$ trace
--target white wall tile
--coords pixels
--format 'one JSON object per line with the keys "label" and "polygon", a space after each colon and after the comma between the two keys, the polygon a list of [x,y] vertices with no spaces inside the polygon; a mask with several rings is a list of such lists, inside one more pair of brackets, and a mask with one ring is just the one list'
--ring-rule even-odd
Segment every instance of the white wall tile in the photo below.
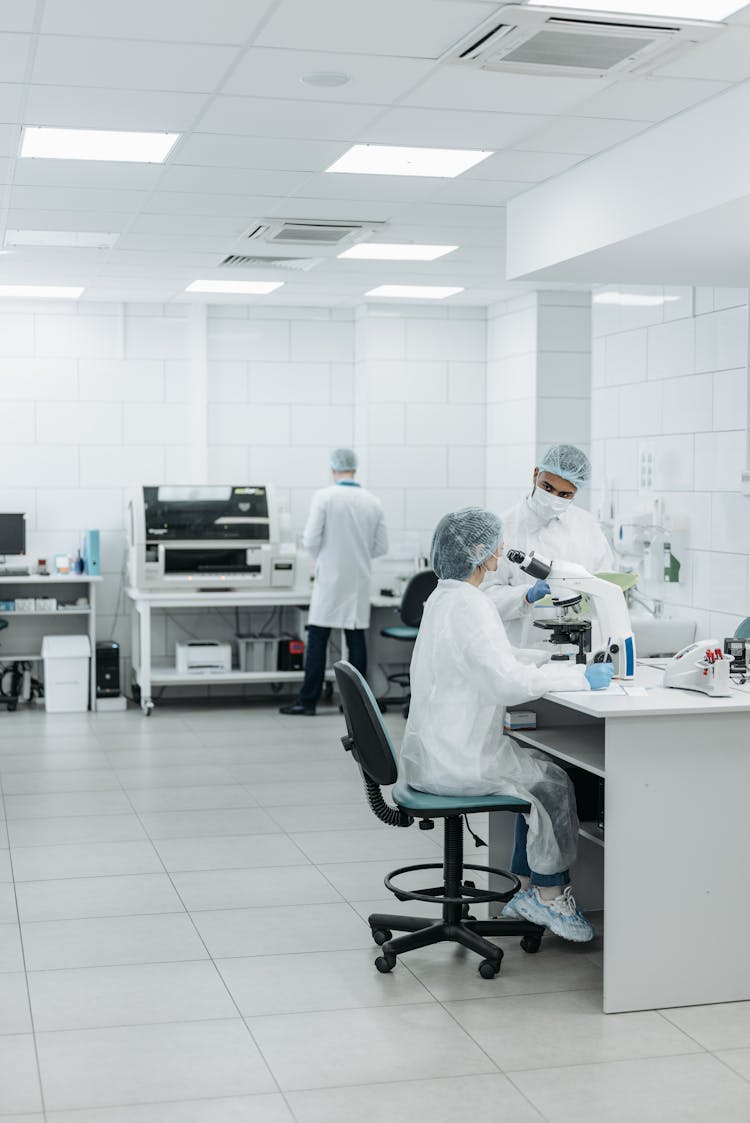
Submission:
{"label": "white wall tile", "polygon": [[383,504],[384,516],[387,529],[392,538],[392,532],[406,529],[406,488],[378,488],[376,494]]}
{"label": "white wall tile", "polygon": [[750,498],[737,492],[715,492],[712,497],[712,512],[711,533],[713,549],[717,551],[750,553]]}
{"label": "white wall tile", "polygon": [[292,405],[291,410],[291,442],[292,448],[303,444],[324,446],[330,448],[353,445],[353,409],[349,406]]}
{"label": "white wall tile", "polygon": [[11,513],[25,513],[27,534],[36,527],[36,490],[32,487],[0,486],[0,511]]}
{"label": "white wall tile", "polygon": [[571,352],[585,352],[589,350],[591,341],[591,313],[589,307],[560,307],[550,306],[538,311],[538,347],[540,351]]}
{"label": "white wall tile", "polygon": [[168,315],[151,317],[125,316],[125,354],[127,358],[178,359],[187,357],[188,335],[188,322],[185,317]]}
{"label": "white wall tile", "polygon": [[605,342],[605,381],[607,386],[614,386],[645,381],[648,376],[648,334],[646,328],[607,336]]}
{"label": "white wall tile", "polygon": [[484,487],[485,471],[485,450],[483,445],[475,446],[452,447],[448,449],[448,487],[453,488],[471,488],[474,492]]}
{"label": "white wall tile", "polygon": [[37,507],[37,523],[40,530],[68,530],[72,528],[78,532],[91,527],[110,530],[120,529],[124,521],[124,498],[121,488],[85,488],[68,489],[49,487],[39,491]]}
{"label": "white wall tile", "polygon": [[492,319],[488,324],[487,349],[487,358],[493,359],[506,357],[510,355],[537,352],[537,309],[533,300],[530,306]]}
{"label": "white wall tile", "polygon": [[321,446],[296,446],[291,455],[289,447],[272,447],[251,447],[249,451],[249,470],[254,483],[274,483],[278,486],[296,488],[324,487],[331,482],[329,462],[329,448]]}
{"label": "white wall tile", "polygon": [[674,492],[664,491],[660,494],[664,516],[675,537],[674,549],[681,562],[685,560],[681,555],[684,542],[690,550],[712,549],[711,530],[711,518],[712,496],[707,492]]}
{"label": "white wall tile", "polygon": [[178,403],[152,403],[146,410],[140,405],[126,403],[122,406],[123,418],[123,444],[145,444],[181,445],[185,443],[188,429],[188,415],[186,406]]}
{"label": "white wall tile", "polygon": [[191,451],[185,444],[168,446],[164,448],[165,458],[165,483],[184,484],[186,480],[191,479],[192,461]]}
{"label": "white wall tile", "polygon": [[249,467],[249,451],[247,445],[224,445],[210,447],[208,451],[208,470],[209,482],[216,483],[231,483],[236,484],[250,482]]}
{"label": "white wall tile", "polygon": [[35,318],[35,354],[39,356],[53,356],[83,358],[123,358],[123,316],[67,316],[39,315]]}
{"label": "white wall tile", "polygon": [[[662,432],[663,424],[662,405],[663,387],[668,384],[657,381],[622,387],[619,392],[619,426],[620,436],[625,437],[639,435],[658,434]],[[688,380],[674,380],[675,384]]]}
{"label": "white wall tile", "polygon": [[648,379],[672,378],[693,373],[695,366],[695,321],[687,318],[648,328]]}
{"label": "white wall tile", "polygon": [[208,437],[210,445],[275,445],[288,446],[290,442],[290,407],[286,405],[265,404],[211,403],[208,408]]}
{"label": "white wall tile", "polygon": [[250,362],[249,367],[249,400],[255,402],[315,403],[321,404],[330,401],[331,387],[330,365],[326,362]]}
{"label": "white wall tile", "polygon": [[486,391],[486,370],[485,363],[479,362],[471,362],[453,361],[448,364],[448,397],[451,402],[465,402],[484,403]]}
{"label": "white wall tile", "polygon": [[80,450],[80,483],[82,488],[119,487],[140,484],[153,484],[163,481],[165,468],[164,449],[158,446],[131,445],[109,445],[107,446],[82,446]]}
{"label": "white wall tile", "polygon": [[746,307],[748,303],[749,290],[746,288],[714,288],[714,306],[717,311],[730,308],[739,307]]}
{"label": "white wall tile", "polygon": [[11,437],[15,443],[34,443],[36,439],[35,406],[33,402],[7,401],[2,404],[0,416],[2,427],[3,439]]}
{"label": "white wall tile", "polygon": [[237,360],[257,361],[266,360],[288,361],[289,357],[290,337],[290,325],[286,320],[268,321],[215,320],[208,321],[207,334],[208,361]]}
{"label": "white wall tile", "polygon": [[409,445],[480,445],[484,442],[485,424],[485,411],[482,405],[455,403],[442,405],[421,403],[406,405],[406,438]]}
{"label": "white wall tile", "polygon": [[419,488],[442,487],[447,486],[447,450],[443,447],[395,448],[387,446],[373,446],[368,453],[368,478],[373,488],[403,486],[408,483],[409,487]]}
{"label": "white wall tile", "polygon": [[591,356],[589,352],[539,352],[536,358],[537,395],[541,398],[547,397],[558,398],[588,398],[591,390]]}
{"label": "white wall tile", "polygon": [[591,433],[598,438],[604,438],[615,437],[619,435],[619,401],[621,392],[619,388],[597,389],[592,395],[591,410]]}
{"label": "white wall tile", "polygon": [[213,362],[208,364],[207,373],[207,385],[208,401],[213,402],[231,402],[244,403],[248,401],[248,375],[247,364],[240,362]]}
{"label": "white wall tile", "polygon": [[739,307],[699,317],[695,320],[696,349],[695,362],[695,370],[699,372],[739,368],[745,364],[747,356],[747,308]]}
{"label": "white wall tile", "polygon": [[355,365],[348,363],[335,363],[330,365],[330,399],[333,404],[352,404],[355,399]]}
{"label": "white wall tile", "polygon": [[80,359],[78,365],[79,396],[82,401],[115,401],[148,402],[164,400],[164,363],[156,360]]}
{"label": "white wall tile", "polygon": [[610,439],[595,443],[602,443],[605,448],[606,477],[608,481],[612,481],[615,488],[619,490],[636,491],[638,487],[638,461],[640,438],[629,437]]}
{"label": "white wall tile", "polygon": [[693,595],[695,607],[721,612],[742,614],[747,604],[747,575],[748,559],[745,553],[721,553],[705,551],[695,553],[693,557]]}
{"label": "white wall tile", "polygon": [[37,439],[39,443],[80,445],[97,444],[120,444],[123,439],[122,407],[119,403],[101,402],[67,402],[38,402],[36,406]]}
{"label": "white wall tile", "polygon": [[748,385],[748,374],[745,368],[734,370],[720,371],[713,374],[713,427],[715,431],[733,430],[741,427],[747,415]]}
{"label": "white wall tile", "polygon": [[406,356],[406,324],[404,318],[393,316],[387,317],[383,316],[370,319],[357,325],[357,350],[360,357],[369,361],[390,360],[403,360]]}
{"label": "white wall tile", "polygon": [[567,397],[558,399],[550,397],[537,400],[537,443],[543,445],[561,442],[582,445],[587,444],[590,438],[590,401],[588,397],[579,399]]}
{"label": "white wall tile", "polygon": [[168,360],[163,363],[165,378],[165,391],[164,400],[168,402],[187,402],[189,394],[190,378],[187,361]]}
{"label": "white wall tile", "polygon": [[20,356],[10,357],[0,356],[0,401],[5,402],[13,400],[69,400],[78,398],[78,384],[77,363],[75,359],[26,357]]}
{"label": "white wall tile", "polygon": [[713,379],[710,373],[666,380],[663,385],[663,432],[668,433],[682,433],[712,430]]}
{"label": "white wall tile", "polygon": [[703,315],[715,311],[714,294],[714,289],[710,287],[697,286],[694,290],[694,311],[696,316]]}
{"label": "white wall tile", "polygon": [[746,467],[747,439],[744,429],[735,431],[711,433],[699,433],[695,435],[695,487],[697,492],[706,491],[738,491],[741,487],[742,473]]}
{"label": "white wall tile", "polygon": [[654,451],[654,472],[653,487],[655,492],[670,491],[692,491],[694,487],[694,439],[692,435],[680,435],[678,436],[663,436],[652,438],[649,442]]}
{"label": "white wall tile", "polygon": [[493,446],[523,442],[533,444],[536,440],[536,405],[533,397],[524,400],[489,403],[486,409],[486,444]]}
{"label": "white wall tile", "polygon": [[536,352],[525,354],[516,354],[490,364],[488,375],[488,401],[505,402],[533,397],[536,393],[538,356]]}
{"label": "white wall tile", "polygon": [[410,487],[406,493],[406,525],[408,529],[426,530],[432,532],[443,515],[465,506],[484,504],[484,490],[481,484],[476,488],[441,488],[437,489]]}
{"label": "white wall tile", "polygon": [[406,357],[410,359],[430,360],[486,361],[486,328],[484,322],[472,320],[463,321],[457,320],[442,321],[408,319],[406,323]]}
{"label": "white wall tile", "polygon": [[372,402],[446,402],[448,393],[448,376],[446,364],[441,362],[406,362],[402,360],[397,362],[368,361],[365,365],[365,383],[367,399]]}
{"label": "white wall tile", "polygon": [[366,409],[368,443],[379,445],[401,445],[405,444],[406,422],[406,408],[405,404],[387,403],[370,403]]}
{"label": "white wall tile", "polygon": [[31,356],[35,354],[34,341],[34,319],[32,315],[4,311],[0,315],[0,356]]}
{"label": "white wall tile", "polygon": [[329,322],[304,321],[291,323],[291,357],[293,361],[310,362],[348,362],[354,359],[354,334],[352,325],[345,322]]}
{"label": "white wall tile", "polygon": [[22,481],[25,486],[43,488],[52,485],[66,487],[76,487],[79,480],[79,456],[77,447],[59,444],[53,445],[18,445],[0,442],[0,479],[5,480]]}
{"label": "white wall tile", "polygon": [[519,493],[524,494],[530,489],[536,455],[534,442],[526,442],[515,444],[505,443],[501,445],[492,445],[487,447],[486,458],[486,478],[488,490],[513,489],[517,500]]}
{"label": "white wall tile", "polygon": [[694,314],[694,291],[692,287],[686,286],[665,286],[662,294],[667,298],[663,306],[663,322],[680,319],[691,318]]}

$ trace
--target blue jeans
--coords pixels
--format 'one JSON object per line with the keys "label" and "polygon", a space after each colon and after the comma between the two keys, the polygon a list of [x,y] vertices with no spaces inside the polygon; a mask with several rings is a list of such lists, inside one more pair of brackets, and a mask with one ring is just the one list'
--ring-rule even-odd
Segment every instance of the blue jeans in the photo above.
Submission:
{"label": "blue jeans", "polygon": [[529,866],[527,856],[527,844],[528,826],[523,815],[517,814],[515,818],[515,826],[514,845],[511,863],[511,872],[517,876],[528,877],[535,886],[563,886],[570,883],[570,876],[568,870],[552,874],[539,874],[532,871]]}
{"label": "blue jeans", "polygon": [[[327,647],[331,628],[312,625],[308,625],[304,677],[298,700],[301,705],[314,708],[321,697],[325,674]],[[365,677],[367,668],[366,634],[364,629],[347,629],[345,632],[348,658],[350,663]]]}

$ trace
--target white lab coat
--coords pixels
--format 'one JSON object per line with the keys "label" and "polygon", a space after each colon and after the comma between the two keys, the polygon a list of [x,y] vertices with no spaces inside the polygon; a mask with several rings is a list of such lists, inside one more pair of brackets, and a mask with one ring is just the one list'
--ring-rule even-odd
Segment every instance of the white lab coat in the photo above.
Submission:
{"label": "white lab coat", "polygon": [[381,501],[370,492],[353,483],[337,483],[315,493],[303,536],[303,545],[315,558],[315,575],[308,622],[317,626],[350,629],[368,628],[370,615],[371,577],[372,560],[388,551],[388,540]]}
{"label": "white lab coat", "polygon": [[[598,524],[591,514],[573,503],[563,516],[545,522],[532,510],[526,497],[502,515],[504,547],[528,551],[532,549],[548,559],[569,561],[581,565],[592,574],[611,570],[613,566],[612,551]],[[553,619],[553,611],[535,608],[526,602],[526,593],[535,580],[503,556],[496,573],[489,573],[481,586],[494,603],[504,621],[510,641],[514,646],[536,648],[542,645],[549,649],[547,632],[533,627],[533,620]]]}
{"label": "white lab coat", "polygon": [[530,866],[536,873],[556,873],[567,869],[575,858],[578,824],[572,787],[564,771],[533,750],[523,749],[503,733],[504,706],[526,702],[551,690],[589,690],[582,665],[537,665],[542,656],[536,652],[513,652],[499,615],[486,594],[464,581],[441,581],[426,603],[411,663],[411,703],[400,757],[402,775],[411,786],[436,794],[463,795],[510,794],[530,802],[528,853]]}

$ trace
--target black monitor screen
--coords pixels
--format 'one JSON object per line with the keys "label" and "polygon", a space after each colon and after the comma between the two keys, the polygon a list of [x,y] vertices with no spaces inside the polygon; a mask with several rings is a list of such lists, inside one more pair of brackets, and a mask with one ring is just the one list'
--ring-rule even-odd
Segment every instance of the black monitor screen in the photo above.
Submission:
{"label": "black monitor screen", "polygon": [[0,514],[0,555],[20,555],[25,554],[25,514]]}

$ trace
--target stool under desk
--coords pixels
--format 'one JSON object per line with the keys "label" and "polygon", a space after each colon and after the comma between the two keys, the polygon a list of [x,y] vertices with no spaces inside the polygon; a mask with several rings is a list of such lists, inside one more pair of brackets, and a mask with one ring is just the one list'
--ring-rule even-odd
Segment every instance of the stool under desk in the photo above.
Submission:
{"label": "stool under desk", "polygon": [[[662,671],[639,665],[635,685],[646,688],[645,696],[626,696],[616,684],[607,691],[556,693],[522,707],[537,712],[537,729],[513,732],[514,739],[605,778],[604,834],[592,824],[582,823],[577,864],[572,871],[575,892],[584,907],[604,907],[603,1011],[610,1013],[750,999],[750,975],[745,938],[750,924],[750,896],[746,891],[750,853],[750,695],[736,690],[730,698],[711,698],[701,694],[662,687]],[[507,815],[491,815],[489,865],[504,865],[510,854],[512,826]]]}

